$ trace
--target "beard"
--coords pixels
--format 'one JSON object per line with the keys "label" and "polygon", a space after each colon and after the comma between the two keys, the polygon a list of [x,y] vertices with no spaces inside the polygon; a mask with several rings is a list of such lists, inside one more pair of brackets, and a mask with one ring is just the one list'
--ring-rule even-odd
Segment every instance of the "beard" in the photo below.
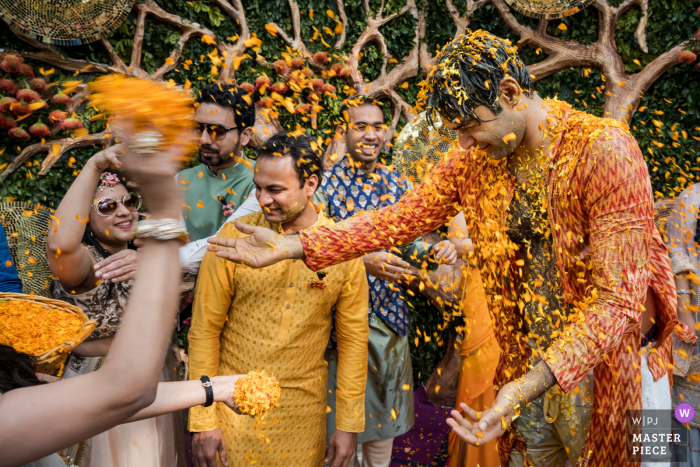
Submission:
{"label": "beard", "polygon": [[[226,154],[226,152],[219,149],[215,149],[208,146],[201,146],[198,152],[198,157],[201,163],[208,166],[216,167],[228,161],[237,154],[238,154],[241,148],[241,144],[239,140],[233,149]],[[223,151],[224,155],[221,155]]]}

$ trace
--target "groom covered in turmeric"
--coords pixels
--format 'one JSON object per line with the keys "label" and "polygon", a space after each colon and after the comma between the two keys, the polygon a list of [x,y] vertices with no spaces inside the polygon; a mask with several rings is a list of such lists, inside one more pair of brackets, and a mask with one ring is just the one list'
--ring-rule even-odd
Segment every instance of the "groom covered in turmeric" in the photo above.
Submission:
{"label": "groom covered in turmeric", "polygon": [[[280,404],[267,415],[262,429],[253,418],[236,414],[222,406],[196,407],[190,410],[189,429],[194,432],[193,445],[195,467],[217,467],[217,455],[231,466],[247,467],[253,462],[266,467],[282,466],[317,467],[323,464],[326,441],[326,397],[328,373],[324,355],[331,329],[331,310],[334,306],[338,350],[336,426],[325,461],[334,467],[347,467],[356,448],[357,434],[365,429],[364,399],[367,370],[368,312],[368,287],[363,261],[358,259],[313,272],[298,260],[283,261],[270,268],[259,270],[229,262],[209,252],[204,256],[197,283],[189,345],[191,379],[222,374],[245,374],[255,369],[265,370],[276,378],[281,387]],[[271,137],[259,151],[254,177],[257,199],[264,210],[244,217],[243,222],[287,234],[324,225],[333,225],[333,221],[317,211],[312,199],[320,183],[322,168],[320,151],[312,149],[310,137],[283,133]],[[225,238],[239,238],[244,235],[229,222],[218,235]]]}

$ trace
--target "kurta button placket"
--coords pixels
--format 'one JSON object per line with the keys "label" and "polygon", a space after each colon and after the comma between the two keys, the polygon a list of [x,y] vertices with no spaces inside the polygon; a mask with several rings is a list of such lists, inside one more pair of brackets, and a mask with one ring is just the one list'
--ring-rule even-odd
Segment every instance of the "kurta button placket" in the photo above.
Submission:
{"label": "kurta button placket", "polygon": [[295,300],[296,290],[292,285],[298,280],[299,268],[299,263],[296,261],[289,261],[287,271],[287,283],[291,284],[285,291],[284,307],[282,313],[278,335],[278,340],[285,341],[288,337],[293,315],[293,305]]}

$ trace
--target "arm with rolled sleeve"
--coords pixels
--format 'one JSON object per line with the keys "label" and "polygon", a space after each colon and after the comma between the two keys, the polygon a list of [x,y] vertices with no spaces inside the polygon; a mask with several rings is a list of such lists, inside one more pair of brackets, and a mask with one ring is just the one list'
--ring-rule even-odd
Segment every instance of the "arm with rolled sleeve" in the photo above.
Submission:
{"label": "arm with rolled sleeve", "polygon": [[[211,377],[218,375],[220,344],[220,335],[227,318],[235,292],[233,282],[235,270],[235,264],[217,257],[211,251],[204,256],[195,292],[192,321],[192,325],[188,335],[189,345],[190,379],[197,380],[203,375]],[[218,423],[215,404],[209,407],[197,406],[190,409],[189,430],[195,432],[209,431],[218,428]],[[229,225],[221,231],[221,238],[232,238],[233,227]]]}
{"label": "arm with rolled sleeve", "polygon": [[342,289],[336,304],[336,326],[338,353],[337,388],[336,393],[336,426],[338,430],[353,433],[363,432],[365,423],[364,404],[367,371],[368,353],[368,305],[369,301],[367,277],[362,260],[356,259],[349,263]]}

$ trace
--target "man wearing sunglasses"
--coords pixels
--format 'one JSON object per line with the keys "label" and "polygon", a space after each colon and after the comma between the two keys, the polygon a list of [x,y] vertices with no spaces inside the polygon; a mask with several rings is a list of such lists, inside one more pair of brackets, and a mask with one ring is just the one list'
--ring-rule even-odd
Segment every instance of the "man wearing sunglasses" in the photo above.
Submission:
{"label": "man wearing sunglasses", "polygon": [[192,240],[203,239],[216,233],[224,223],[231,210],[235,211],[240,207],[254,188],[253,181],[253,163],[243,152],[243,147],[247,145],[251,138],[255,121],[255,106],[244,99],[246,92],[238,88],[215,84],[202,90],[197,102],[195,118],[199,125],[200,147],[198,153],[200,165],[181,171],[177,177],[178,184],[183,190],[185,201],[183,214],[188,232]]}

